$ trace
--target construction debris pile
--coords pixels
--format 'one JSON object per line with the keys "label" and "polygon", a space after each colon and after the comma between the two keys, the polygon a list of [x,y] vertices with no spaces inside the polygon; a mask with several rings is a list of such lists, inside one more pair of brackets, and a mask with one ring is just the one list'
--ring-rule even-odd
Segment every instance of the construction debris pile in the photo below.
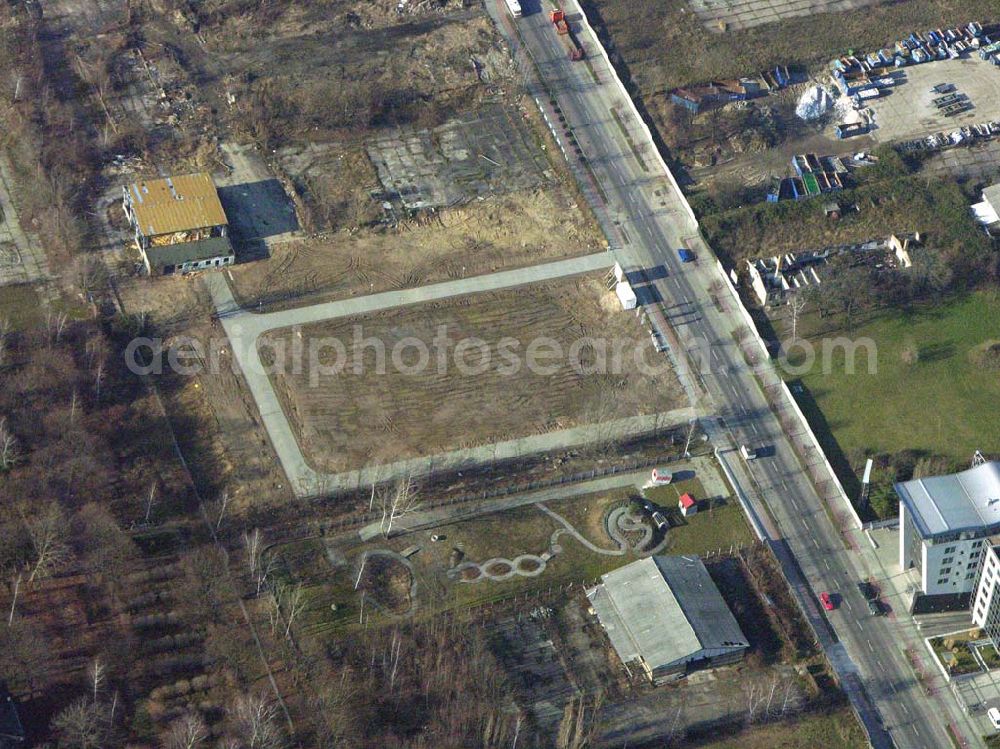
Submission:
{"label": "construction debris pile", "polygon": [[807,121],[813,121],[819,119],[829,111],[833,103],[829,92],[824,86],[816,85],[806,90],[799,99],[795,112],[800,119]]}

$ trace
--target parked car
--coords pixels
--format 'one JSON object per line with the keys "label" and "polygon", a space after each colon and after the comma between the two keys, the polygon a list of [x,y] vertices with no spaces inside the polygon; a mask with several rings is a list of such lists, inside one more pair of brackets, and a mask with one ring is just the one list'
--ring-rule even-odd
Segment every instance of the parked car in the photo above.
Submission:
{"label": "parked car", "polygon": [[991,707],[987,712],[987,716],[991,723],[994,728],[1000,730],[1000,710],[996,707]]}
{"label": "parked car", "polygon": [[824,609],[828,611],[831,611],[835,609],[835,605],[831,596],[828,592],[821,592],[819,596],[820,601]]}
{"label": "parked car", "polygon": [[754,460],[757,456],[757,452],[753,449],[744,444],[740,448],[740,453],[742,457],[746,460]]}
{"label": "parked car", "polygon": [[867,601],[868,605],[869,611],[872,616],[880,616],[884,613],[882,607],[880,603],[877,599],[871,599]]}
{"label": "parked car", "polygon": [[693,262],[695,259],[695,255],[690,249],[682,248],[678,250],[678,255],[681,262],[686,263]]}
{"label": "parked car", "polygon": [[863,597],[869,601],[878,599],[878,592],[874,586],[869,582],[865,580],[857,582],[857,588]]}

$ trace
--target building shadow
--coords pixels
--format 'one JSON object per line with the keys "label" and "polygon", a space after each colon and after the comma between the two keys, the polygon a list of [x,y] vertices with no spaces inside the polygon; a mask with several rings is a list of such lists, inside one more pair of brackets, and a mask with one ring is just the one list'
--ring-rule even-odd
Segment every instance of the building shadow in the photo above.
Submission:
{"label": "building shadow", "polygon": [[294,207],[277,178],[257,182],[219,187],[218,194],[229,222],[230,236],[236,255],[237,262],[246,262],[266,258],[269,254],[266,242],[268,238],[295,231],[300,228]]}

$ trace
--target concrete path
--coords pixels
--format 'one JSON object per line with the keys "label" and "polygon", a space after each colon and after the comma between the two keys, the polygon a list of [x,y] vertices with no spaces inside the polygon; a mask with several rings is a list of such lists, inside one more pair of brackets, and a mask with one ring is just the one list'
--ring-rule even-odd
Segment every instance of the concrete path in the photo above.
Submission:
{"label": "concrete path", "polygon": [[[39,242],[28,236],[22,228],[13,199],[14,182],[10,170],[10,165],[5,155],[0,154],[0,244],[8,244],[9,254],[0,252],[0,285],[11,283],[29,283],[49,280],[50,276],[46,258]],[[55,295],[47,287],[42,296],[50,301]]]}
{"label": "concrete path", "polygon": [[215,273],[205,277],[220,319],[225,321],[239,320],[243,336],[258,336],[266,331],[346,317],[365,315],[387,309],[429,302],[477,293],[507,289],[525,285],[555,280],[593,272],[609,270],[615,262],[611,253],[603,252],[524,268],[504,271],[412,288],[390,291],[263,314],[257,314],[240,308],[223,276]]}
{"label": "concrete path", "polygon": [[609,253],[596,253],[588,256],[410,289],[382,293],[265,314],[254,314],[238,306],[224,274],[212,273],[203,276],[223,327],[231,343],[233,354],[245,377],[282,467],[298,496],[321,495],[400,477],[426,475],[435,470],[451,470],[566,447],[582,446],[598,440],[619,439],[645,434],[686,423],[699,416],[693,408],[685,408],[663,413],[624,418],[599,424],[587,425],[421,458],[412,459],[370,469],[333,474],[316,471],[307,462],[257,352],[257,343],[260,336],[269,330],[370,313],[391,308],[558,279],[608,269],[611,261]]}

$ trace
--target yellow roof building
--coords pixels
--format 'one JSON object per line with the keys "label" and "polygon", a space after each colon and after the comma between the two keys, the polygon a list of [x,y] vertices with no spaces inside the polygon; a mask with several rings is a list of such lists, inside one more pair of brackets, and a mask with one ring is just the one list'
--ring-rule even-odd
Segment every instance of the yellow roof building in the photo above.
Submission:
{"label": "yellow roof building", "polygon": [[205,172],[143,181],[130,184],[126,189],[137,229],[142,235],[149,237],[228,225],[227,219],[211,177]]}

